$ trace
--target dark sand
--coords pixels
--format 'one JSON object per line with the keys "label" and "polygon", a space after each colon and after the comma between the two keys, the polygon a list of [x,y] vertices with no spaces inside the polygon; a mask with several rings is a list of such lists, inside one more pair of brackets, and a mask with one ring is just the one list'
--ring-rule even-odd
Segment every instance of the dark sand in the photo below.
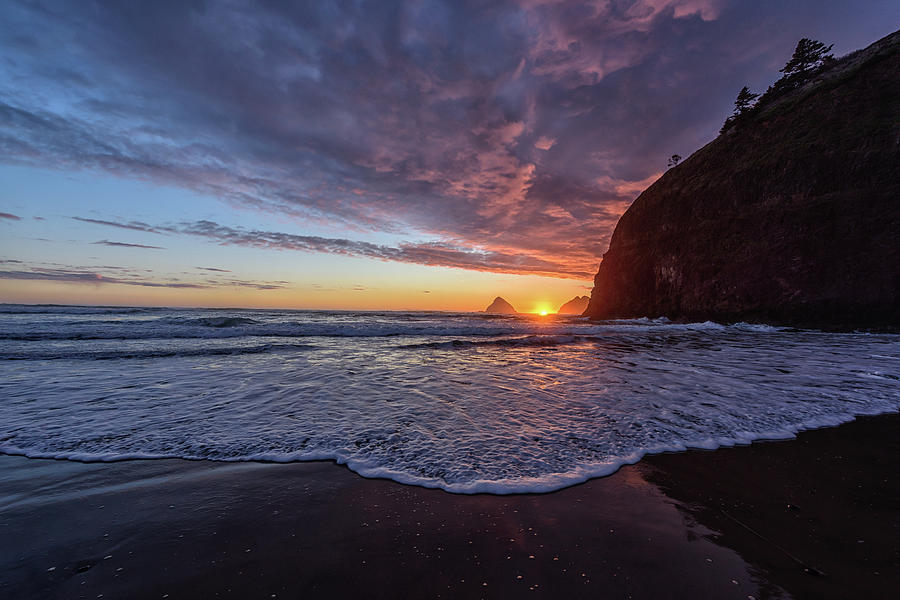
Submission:
{"label": "dark sand", "polygon": [[610,476],[548,495],[464,496],[362,478],[332,463],[278,464],[192,462],[175,460],[90,464],[0,456],[0,598],[181,598],[420,597],[763,598],[895,598],[900,581],[900,415],[861,420],[838,428],[808,432],[795,441],[755,444],[749,447],[654,456]]}

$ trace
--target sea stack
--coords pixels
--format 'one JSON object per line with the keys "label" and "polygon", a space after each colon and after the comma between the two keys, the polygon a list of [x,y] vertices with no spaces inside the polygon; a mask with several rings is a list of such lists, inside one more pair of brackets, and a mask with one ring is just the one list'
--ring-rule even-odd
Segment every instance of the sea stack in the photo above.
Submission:
{"label": "sea stack", "polygon": [[492,303],[484,311],[488,313],[503,314],[516,314],[517,312],[513,306],[501,297],[496,297]]}
{"label": "sea stack", "polygon": [[570,315],[582,315],[589,305],[590,297],[588,296],[576,296],[571,300],[562,305],[557,312],[557,314]]}
{"label": "sea stack", "polygon": [[751,321],[839,328],[900,326],[900,32],[895,32],[865,49],[828,64],[803,84],[777,94],[766,94],[754,109],[719,137],[664,174],[635,200],[619,221],[601,263],[586,315],[594,318],[665,317],[682,320]]}

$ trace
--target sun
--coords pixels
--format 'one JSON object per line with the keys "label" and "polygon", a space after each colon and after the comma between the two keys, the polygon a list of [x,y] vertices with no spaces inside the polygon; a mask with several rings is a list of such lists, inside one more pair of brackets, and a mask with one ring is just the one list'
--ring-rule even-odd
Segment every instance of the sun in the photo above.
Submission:
{"label": "sun", "polygon": [[551,306],[546,302],[536,302],[532,312],[539,316],[545,316],[556,313]]}

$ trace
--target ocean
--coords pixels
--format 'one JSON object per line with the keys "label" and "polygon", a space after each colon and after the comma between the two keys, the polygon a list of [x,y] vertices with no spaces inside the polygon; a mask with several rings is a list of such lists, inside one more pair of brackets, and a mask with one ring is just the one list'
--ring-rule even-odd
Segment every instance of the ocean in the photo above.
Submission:
{"label": "ocean", "polygon": [[366,477],[377,477],[459,493],[548,492],[608,474],[651,453],[749,443],[754,440],[791,438],[799,430],[840,424],[857,416],[900,411],[900,334],[836,333],[745,324],[674,324],[663,319],[592,322],[578,317],[429,312],[378,312],[44,306],[0,304],[0,454],[88,461],[168,458],[277,462],[333,460]]}

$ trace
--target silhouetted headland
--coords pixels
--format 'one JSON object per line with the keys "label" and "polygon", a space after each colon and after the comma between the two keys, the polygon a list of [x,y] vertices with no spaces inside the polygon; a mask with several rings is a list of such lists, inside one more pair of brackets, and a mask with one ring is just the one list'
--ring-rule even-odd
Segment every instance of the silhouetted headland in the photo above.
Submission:
{"label": "silhouetted headland", "polygon": [[754,94],[741,89],[734,112],[719,137],[672,168],[637,198],[619,221],[597,274],[587,315],[595,318],[664,317],[680,320],[750,321],[833,328],[875,327],[896,329],[900,324],[900,90],[900,32],[896,32],[864,49],[836,61],[823,54],[831,48],[819,44],[819,64],[798,72],[797,55],[815,51],[817,42],[803,39],[781,78],[753,105]]}
{"label": "silhouetted headland", "polygon": [[488,313],[505,314],[516,314],[517,312],[515,308],[511,304],[501,297],[496,297],[492,303],[484,311]]}
{"label": "silhouetted headland", "polygon": [[584,313],[588,306],[590,298],[589,296],[577,296],[562,305],[557,312],[558,314],[573,315],[580,315]]}

